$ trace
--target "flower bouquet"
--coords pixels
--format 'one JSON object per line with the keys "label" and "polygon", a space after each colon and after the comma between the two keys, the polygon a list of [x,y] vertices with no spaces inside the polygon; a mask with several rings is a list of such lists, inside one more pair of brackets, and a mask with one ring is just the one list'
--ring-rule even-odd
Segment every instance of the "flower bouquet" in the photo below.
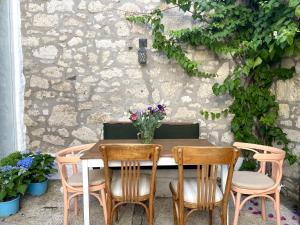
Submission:
{"label": "flower bouquet", "polygon": [[163,105],[158,104],[158,105],[153,106],[149,106],[146,110],[141,111],[141,110],[135,112],[129,111],[130,115],[129,119],[131,120],[134,127],[136,127],[139,133],[138,134],[143,143],[148,144],[152,142],[154,135],[155,129],[160,127],[161,126],[161,122],[166,116],[166,110],[165,112],[166,107]]}

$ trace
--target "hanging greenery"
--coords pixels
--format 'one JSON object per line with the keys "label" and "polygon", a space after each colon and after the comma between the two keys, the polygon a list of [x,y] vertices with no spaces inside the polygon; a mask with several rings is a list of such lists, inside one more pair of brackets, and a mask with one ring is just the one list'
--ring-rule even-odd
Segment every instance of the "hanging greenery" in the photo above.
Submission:
{"label": "hanging greenery", "polygon": [[226,109],[219,113],[207,112],[201,112],[205,117],[215,119],[219,118],[222,114],[226,116],[229,113],[233,114],[231,129],[236,141],[255,143],[267,145],[280,144],[286,152],[286,158],[291,165],[298,159],[288,148],[289,141],[287,136],[277,124],[279,105],[274,94],[270,91],[272,84],[279,80],[286,80],[292,78],[295,72],[295,68],[281,68],[281,62],[284,57],[300,56],[300,37],[299,32],[300,0],[247,0],[243,2],[232,0],[166,0],[166,3],[179,8],[184,12],[190,12],[195,23],[192,28],[175,30],[165,35],[163,22],[163,12],[157,9],[149,14],[138,16],[131,16],[126,19],[132,22],[150,25],[152,29],[153,43],[152,47],[164,53],[168,58],[173,59],[191,76],[202,77],[211,77],[216,76],[200,71],[197,62],[189,59],[181,47],[183,43],[196,47],[204,45],[216,54],[230,54],[235,64],[234,71],[226,78],[222,84],[217,83],[213,85],[213,91],[216,96],[228,94],[233,98],[233,103]]}

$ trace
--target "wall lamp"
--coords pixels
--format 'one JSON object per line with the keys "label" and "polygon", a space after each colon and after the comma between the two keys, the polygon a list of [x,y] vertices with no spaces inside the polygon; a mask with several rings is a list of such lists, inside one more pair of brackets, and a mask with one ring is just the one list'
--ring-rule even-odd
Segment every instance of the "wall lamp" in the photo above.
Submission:
{"label": "wall lamp", "polygon": [[146,51],[147,43],[147,39],[145,38],[140,38],[139,41],[138,57],[138,62],[143,65],[145,65],[147,62],[147,49]]}

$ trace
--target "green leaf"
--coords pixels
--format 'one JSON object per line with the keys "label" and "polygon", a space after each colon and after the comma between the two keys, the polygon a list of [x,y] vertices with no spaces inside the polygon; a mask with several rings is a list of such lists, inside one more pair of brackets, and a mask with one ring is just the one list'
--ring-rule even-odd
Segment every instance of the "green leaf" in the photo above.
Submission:
{"label": "green leaf", "polygon": [[254,68],[261,64],[262,63],[262,59],[259,57],[258,56],[253,64],[253,68]]}
{"label": "green leaf", "polygon": [[206,111],[204,114],[205,119],[207,120],[209,116],[208,112]]}

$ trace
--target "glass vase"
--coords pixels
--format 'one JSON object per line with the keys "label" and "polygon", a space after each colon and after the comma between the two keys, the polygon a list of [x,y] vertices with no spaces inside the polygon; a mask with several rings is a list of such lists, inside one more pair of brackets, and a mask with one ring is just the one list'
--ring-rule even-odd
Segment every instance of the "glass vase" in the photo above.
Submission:
{"label": "glass vase", "polygon": [[148,144],[152,143],[154,137],[155,127],[154,129],[150,128],[152,129],[149,128],[149,129],[140,130],[139,134],[140,140],[141,140],[143,144]]}

